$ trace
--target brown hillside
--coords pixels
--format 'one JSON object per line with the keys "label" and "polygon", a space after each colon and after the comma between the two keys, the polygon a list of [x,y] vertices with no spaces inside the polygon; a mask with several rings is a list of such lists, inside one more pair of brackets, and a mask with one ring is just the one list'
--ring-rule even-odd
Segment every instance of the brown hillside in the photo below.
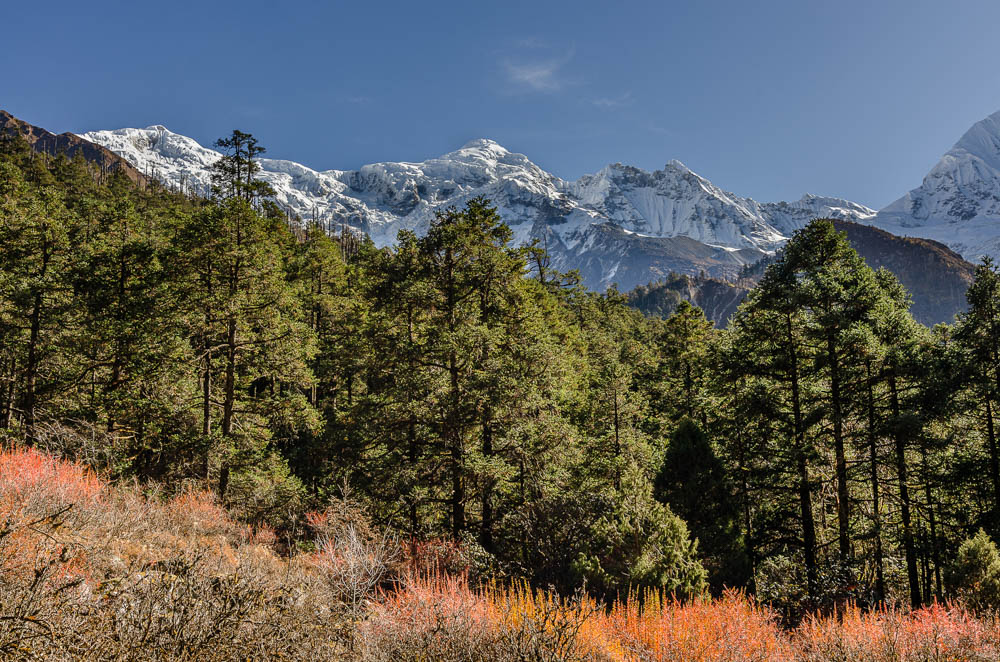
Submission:
{"label": "brown hillside", "polygon": [[51,155],[64,153],[71,158],[79,153],[89,162],[99,167],[102,172],[122,171],[136,184],[144,184],[149,181],[145,176],[125,160],[104,147],[83,139],[76,135],[68,132],[56,135],[44,129],[18,119],[6,111],[0,110],[0,135],[22,134],[35,151]]}
{"label": "brown hillside", "polygon": [[916,319],[927,325],[943,322],[952,322],[955,315],[966,308],[965,293],[974,276],[974,266],[941,243],[926,239],[897,236],[875,227],[846,221],[833,220],[836,229],[847,233],[850,243],[873,269],[884,267],[894,274],[913,296],[911,312]]}

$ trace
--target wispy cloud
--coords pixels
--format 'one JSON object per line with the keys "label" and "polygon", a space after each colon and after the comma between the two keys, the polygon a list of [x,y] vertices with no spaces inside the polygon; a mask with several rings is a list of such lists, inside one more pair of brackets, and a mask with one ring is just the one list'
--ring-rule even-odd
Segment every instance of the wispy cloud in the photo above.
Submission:
{"label": "wispy cloud", "polygon": [[616,109],[631,105],[634,100],[631,91],[628,91],[623,94],[616,97],[602,97],[591,100],[593,105],[601,109],[610,110]]}
{"label": "wispy cloud", "polygon": [[555,92],[563,89],[572,82],[563,72],[564,67],[573,59],[574,50],[570,49],[567,53],[554,57],[528,59],[530,58],[507,59],[503,61],[503,68],[509,82],[520,89],[537,92]]}

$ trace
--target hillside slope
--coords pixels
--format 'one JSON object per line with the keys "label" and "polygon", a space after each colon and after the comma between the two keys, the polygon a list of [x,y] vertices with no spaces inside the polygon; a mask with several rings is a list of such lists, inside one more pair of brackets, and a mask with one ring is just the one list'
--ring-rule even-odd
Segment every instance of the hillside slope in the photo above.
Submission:
{"label": "hillside slope", "polygon": [[955,315],[966,309],[965,293],[973,279],[975,266],[938,241],[912,237],[901,237],[880,229],[858,223],[834,221],[837,230],[845,231],[851,244],[872,268],[884,267],[893,273],[912,295],[913,303],[911,311],[917,320],[928,325],[943,322],[952,322]]}
{"label": "hillside slope", "polygon": [[71,158],[79,154],[88,161],[98,166],[102,172],[121,171],[134,183],[145,183],[148,178],[127,160],[107,149],[90,141],[68,132],[57,135],[16,118],[6,111],[0,110],[0,136],[18,134],[24,137],[35,151],[54,156],[63,152]]}
{"label": "hillside slope", "polygon": [[[943,322],[950,323],[958,313],[966,309],[965,293],[974,276],[974,266],[942,244],[930,240],[908,237],[899,237],[880,229],[857,223],[835,220],[833,226],[847,234],[849,241],[872,269],[884,267],[893,273],[912,295],[912,314],[917,321],[929,326]],[[738,284],[709,277],[674,274],[629,291],[629,303],[647,314],[661,316],[669,315],[680,300],[684,299],[699,307],[720,327],[725,325],[764,270],[752,270],[747,278],[739,280]]]}

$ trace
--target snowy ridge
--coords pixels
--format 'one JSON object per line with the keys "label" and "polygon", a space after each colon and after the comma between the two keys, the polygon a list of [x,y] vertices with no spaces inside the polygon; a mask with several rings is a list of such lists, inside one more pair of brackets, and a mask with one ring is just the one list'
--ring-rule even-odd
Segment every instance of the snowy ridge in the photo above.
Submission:
{"label": "snowy ridge", "polygon": [[[491,140],[477,139],[443,156],[418,163],[393,162],[369,164],[356,171],[316,171],[292,161],[260,159],[261,177],[275,188],[277,202],[302,218],[344,223],[367,233],[378,246],[392,243],[401,228],[424,233],[437,212],[450,206],[461,207],[473,196],[489,197],[520,243],[542,238],[561,268],[580,268],[588,285],[604,288],[612,282],[644,283],[666,269],[695,273],[703,269],[721,275],[737,271],[739,266],[779,247],[792,232],[819,216],[858,221],[870,220],[875,211],[845,200],[807,195],[795,202],[762,203],[724,191],[677,161],[670,161],[663,169],[652,172],[617,163],[571,183],[544,171],[523,155],[511,152]],[[80,137],[111,149],[145,173],[171,184],[203,195],[210,190],[210,166],[221,154],[157,125],[145,128],[89,132]]]}
{"label": "snowy ridge", "polygon": [[908,235],[940,241],[973,262],[985,255],[1000,257],[1000,110],[973,125],[925,176],[921,185],[881,210],[870,222],[894,234]]}

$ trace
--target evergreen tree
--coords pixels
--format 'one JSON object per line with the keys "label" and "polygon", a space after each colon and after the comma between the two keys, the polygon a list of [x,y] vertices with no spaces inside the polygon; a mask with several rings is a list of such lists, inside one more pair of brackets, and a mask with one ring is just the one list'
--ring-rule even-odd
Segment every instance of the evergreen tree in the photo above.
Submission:
{"label": "evergreen tree", "polygon": [[[202,434],[209,445],[206,469],[217,471],[216,487],[221,498],[226,496],[233,469],[243,477],[258,463],[269,461],[268,449],[274,428],[309,428],[318,424],[306,396],[314,381],[307,364],[314,353],[314,337],[305,322],[300,299],[286,278],[284,245],[287,229],[279,221],[261,216],[253,204],[263,188],[254,184],[252,156],[260,152],[252,138],[234,131],[234,155],[219,166],[218,190],[224,195],[182,227],[179,244],[188,278],[186,295],[192,306],[191,322],[201,365]],[[213,433],[213,422],[218,421],[217,435]]]}
{"label": "evergreen tree", "polygon": [[15,412],[23,427],[25,439],[35,441],[41,407],[62,391],[65,381],[65,366],[60,359],[67,331],[74,323],[74,304],[69,276],[74,235],[73,217],[64,206],[59,189],[53,185],[34,187],[26,182],[17,168],[3,162],[0,220],[0,262],[4,265],[0,286],[0,307],[3,311],[3,365],[8,375],[3,420],[7,425]]}
{"label": "evergreen tree", "polygon": [[801,551],[808,596],[817,596],[819,568],[814,507],[815,480],[813,465],[818,460],[815,429],[824,414],[818,399],[822,392],[815,375],[817,348],[808,341],[808,315],[791,295],[796,285],[794,271],[785,268],[782,259],[768,269],[759,285],[742,305],[734,319],[723,359],[730,384],[738,384],[742,393],[732,402],[742,407],[733,414],[756,434],[753,453],[762,463],[754,471],[767,486],[769,494],[796,494],[796,506],[778,501],[769,501],[770,511],[758,526],[772,528],[779,542],[790,518],[798,519],[796,542]]}
{"label": "evergreen tree", "polygon": [[988,473],[992,489],[992,520],[989,524],[992,531],[997,532],[1000,504],[1000,452],[997,439],[997,405],[1000,394],[1000,273],[990,258],[986,257],[976,269],[974,279],[967,292],[969,310],[960,316],[955,335],[957,341],[967,356],[970,384],[977,396],[978,404],[985,426],[985,439],[989,458]]}
{"label": "evergreen tree", "polygon": [[830,221],[817,220],[802,229],[785,248],[780,267],[788,271],[788,282],[793,285],[788,294],[797,306],[809,313],[808,335],[813,346],[820,349],[815,358],[821,376],[828,383],[830,426],[835,462],[839,556],[845,562],[851,555],[851,499],[848,475],[848,442],[845,424],[855,405],[857,394],[851,388],[860,382],[860,371],[863,367],[858,355],[866,336],[860,327],[870,324],[881,292],[872,271],[847,241],[845,234],[837,232]]}
{"label": "evergreen tree", "polygon": [[73,271],[73,285],[77,298],[83,303],[82,318],[73,344],[82,367],[76,381],[89,383],[88,416],[100,420],[111,435],[128,439],[133,470],[141,476],[155,475],[153,453],[163,432],[174,427],[176,418],[183,415],[177,403],[188,395],[191,382],[184,379],[182,368],[189,355],[183,334],[182,311],[169,282],[170,273],[163,261],[170,258],[162,239],[146,215],[138,212],[125,178],[120,174],[113,184],[109,199],[102,207]]}
{"label": "evergreen tree", "polygon": [[230,137],[218,139],[214,145],[224,153],[222,158],[212,166],[212,193],[224,199],[238,198],[260,209],[263,200],[274,196],[274,189],[268,184],[254,176],[260,171],[260,165],[255,159],[267,151],[252,134],[245,133],[234,129]]}
{"label": "evergreen tree", "polygon": [[726,474],[726,470],[705,433],[696,422],[689,418],[683,418],[672,434],[654,485],[654,494],[657,500],[665,504],[686,523],[691,536],[697,540],[703,557],[707,559],[706,565],[712,587],[718,591],[725,586],[743,586],[747,580],[747,568],[742,546],[738,507],[733,497],[732,486]]}

